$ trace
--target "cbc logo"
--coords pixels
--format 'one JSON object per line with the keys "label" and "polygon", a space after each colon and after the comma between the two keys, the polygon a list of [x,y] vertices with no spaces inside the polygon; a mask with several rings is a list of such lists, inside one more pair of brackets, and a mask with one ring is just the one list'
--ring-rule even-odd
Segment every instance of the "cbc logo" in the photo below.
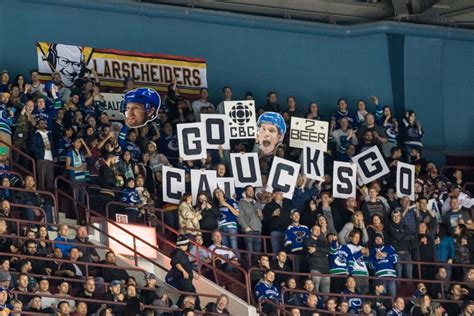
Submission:
{"label": "cbc logo", "polygon": [[229,114],[233,122],[239,125],[244,125],[250,122],[250,120],[252,116],[252,112],[250,108],[245,104],[244,104],[240,102],[233,106]]}

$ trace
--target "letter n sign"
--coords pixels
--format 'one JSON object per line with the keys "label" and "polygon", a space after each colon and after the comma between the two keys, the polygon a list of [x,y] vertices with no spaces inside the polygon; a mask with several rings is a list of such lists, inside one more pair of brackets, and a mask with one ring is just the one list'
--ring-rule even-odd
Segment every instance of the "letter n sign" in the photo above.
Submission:
{"label": "letter n sign", "polygon": [[415,193],[414,189],[415,177],[415,165],[408,164],[398,161],[397,164],[396,190],[397,197],[400,198],[405,196],[409,197],[411,201],[415,201]]}

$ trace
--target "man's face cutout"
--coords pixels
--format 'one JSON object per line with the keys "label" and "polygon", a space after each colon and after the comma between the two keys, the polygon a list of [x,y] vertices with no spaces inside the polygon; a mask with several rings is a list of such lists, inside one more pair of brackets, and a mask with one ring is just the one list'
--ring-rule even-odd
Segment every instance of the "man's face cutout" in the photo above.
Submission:
{"label": "man's face cutout", "polygon": [[56,51],[57,53],[56,58],[55,71],[57,71],[61,74],[61,78],[65,86],[70,87],[74,85],[75,80],[79,78],[82,71],[83,65],[83,57],[81,48],[77,46],[73,46],[60,44],[56,44]]}
{"label": "man's face cutout", "polygon": [[276,148],[283,140],[284,135],[281,135],[278,129],[275,125],[268,123],[263,123],[258,127],[257,134],[257,142],[259,145],[259,151],[264,155],[271,155],[275,153]]}
{"label": "man's face cutout", "polygon": [[122,110],[122,112],[125,118],[125,123],[128,127],[133,128],[138,128],[144,126],[148,123],[152,121],[158,116],[158,112],[160,105],[160,99],[158,94],[153,89],[145,88],[138,94],[142,95],[146,95],[150,97],[156,94],[158,98],[158,103],[156,107],[150,104],[147,111],[145,104],[131,101],[127,102]]}

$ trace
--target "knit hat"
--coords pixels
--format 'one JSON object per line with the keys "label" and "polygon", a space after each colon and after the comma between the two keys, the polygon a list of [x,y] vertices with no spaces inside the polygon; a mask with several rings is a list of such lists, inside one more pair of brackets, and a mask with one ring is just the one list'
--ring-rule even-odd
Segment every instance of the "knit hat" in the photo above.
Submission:
{"label": "knit hat", "polygon": [[189,240],[186,236],[182,235],[178,236],[176,244],[177,246],[181,246],[188,245],[189,241]]}

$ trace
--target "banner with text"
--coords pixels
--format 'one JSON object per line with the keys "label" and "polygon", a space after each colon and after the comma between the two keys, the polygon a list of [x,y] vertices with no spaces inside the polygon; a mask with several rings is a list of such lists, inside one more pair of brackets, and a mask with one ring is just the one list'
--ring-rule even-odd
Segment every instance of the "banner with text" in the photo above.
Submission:
{"label": "banner with text", "polygon": [[72,87],[77,79],[81,78],[91,70],[95,69],[99,78],[102,88],[121,93],[124,89],[124,79],[129,78],[133,79],[136,87],[149,87],[161,92],[166,92],[169,84],[176,78],[178,87],[181,93],[191,95],[198,95],[200,87],[207,87],[207,76],[206,61],[201,58],[193,58],[161,54],[155,54],[109,49],[103,49],[81,46],[42,42],[36,44],[38,68],[42,80],[51,80],[52,73],[59,72],[66,87]]}

